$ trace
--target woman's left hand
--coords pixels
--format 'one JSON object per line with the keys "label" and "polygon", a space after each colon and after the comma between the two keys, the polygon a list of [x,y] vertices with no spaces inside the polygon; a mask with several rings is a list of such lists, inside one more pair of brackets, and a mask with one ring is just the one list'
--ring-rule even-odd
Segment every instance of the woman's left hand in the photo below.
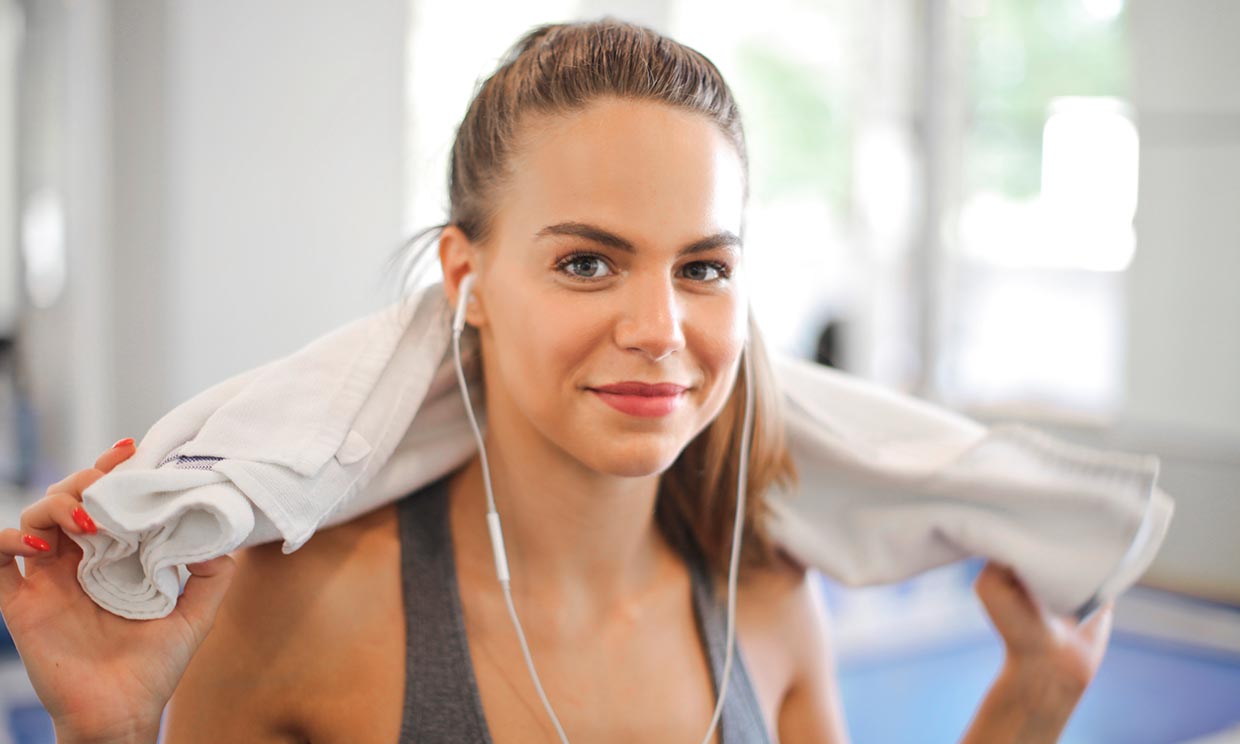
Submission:
{"label": "woman's left hand", "polygon": [[989,561],[975,581],[974,589],[1004,643],[1007,655],[1005,672],[1037,679],[1041,686],[1051,683],[1070,698],[1082,694],[1095,675],[1105,652],[1113,622],[1114,599],[1103,605],[1084,623],[1078,624],[1075,619],[1050,613],[1034,598],[1009,568]]}

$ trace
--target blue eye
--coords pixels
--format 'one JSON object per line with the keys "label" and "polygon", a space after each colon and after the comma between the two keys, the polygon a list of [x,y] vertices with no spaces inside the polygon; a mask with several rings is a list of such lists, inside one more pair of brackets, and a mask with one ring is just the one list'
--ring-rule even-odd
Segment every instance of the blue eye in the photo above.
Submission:
{"label": "blue eye", "polygon": [[[556,270],[578,280],[587,281],[594,281],[606,278],[614,273],[604,257],[594,253],[579,252],[565,256],[556,263]],[[716,261],[697,261],[685,265],[683,272],[686,277],[698,283],[707,284],[719,283],[731,277],[731,268],[727,263]],[[599,268],[603,269],[603,273],[599,273]]]}
{"label": "blue eye", "polygon": [[691,267],[703,267],[710,271],[714,271],[716,275],[714,279],[705,280],[710,282],[719,281],[727,278],[731,275],[728,266],[722,262],[710,261],[700,261],[686,265],[686,275]]}
{"label": "blue eye", "polygon": [[589,271],[592,265],[596,264],[605,268],[610,271],[602,257],[596,254],[582,253],[578,253],[566,257],[557,264],[557,269],[563,272],[567,267],[574,266],[580,269],[584,269],[588,272],[585,274],[570,272],[566,272],[571,276],[582,279],[596,279],[603,278],[607,275],[596,275]]}

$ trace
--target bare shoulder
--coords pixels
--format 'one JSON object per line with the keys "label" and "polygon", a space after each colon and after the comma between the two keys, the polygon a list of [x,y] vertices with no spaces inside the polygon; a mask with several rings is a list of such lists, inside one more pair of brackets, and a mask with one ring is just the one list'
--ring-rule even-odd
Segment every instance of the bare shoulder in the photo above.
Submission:
{"label": "bare shoulder", "polygon": [[767,657],[781,660],[777,675],[782,683],[775,717],[779,740],[784,744],[803,742],[826,742],[830,744],[843,744],[848,741],[840,696],[831,635],[830,619],[818,574],[781,552],[773,565],[755,571],[739,590],[738,601],[746,605],[745,612],[751,626],[762,630],[755,636],[765,640]]}
{"label": "bare shoulder", "polygon": [[240,592],[256,592],[267,600],[281,601],[303,610],[316,608],[303,605],[299,601],[309,594],[320,594],[356,586],[354,571],[372,568],[374,560],[387,558],[392,549],[398,547],[395,523],[395,505],[388,505],[341,524],[319,530],[296,551],[285,555],[281,540],[241,549],[234,554],[239,570],[235,581],[245,579]]}
{"label": "bare shoulder", "polygon": [[803,618],[809,605],[810,573],[780,552],[775,563],[749,569],[738,585],[737,610],[748,664],[759,688],[759,693],[767,695],[772,713],[778,710],[799,673],[799,660],[802,654],[802,641],[789,633],[799,625],[798,618]]}
{"label": "bare shoulder", "polygon": [[[332,634],[357,632],[358,608],[373,604],[378,582],[388,583],[399,558],[394,508],[388,507],[368,513],[348,522],[318,531],[296,551],[284,555],[280,541],[245,548],[235,554],[239,569],[220,613],[230,610],[229,622],[250,635],[256,627],[265,636],[285,636],[291,632],[313,636],[314,641],[330,641]],[[303,668],[307,660],[301,656],[319,656],[321,651],[304,655],[289,648],[290,654],[276,660],[288,659]],[[270,649],[262,649],[266,660],[272,662]]]}
{"label": "bare shoulder", "polygon": [[189,665],[173,697],[166,726],[169,744],[198,741],[199,732],[211,732],[211,741],[227,740],[266,742],[300,741],[301,710],[309,690],[322,681],[335,679],[328,666],[340,660],[331,658],[330,649],[351,648],[347,640],[356,641],[366,614],[357,608],[374,606],[386,596],[375,584],[392,581],[392,565],[399,566],[393,510],[380,509],[343,524],[320,530],[295,552],[285,555],[280,541],[239,549],[232,554],[238,566],[211,630]]}
{"label": "bare shoulder", "polygon": [[804,593],[808,587],[811,574],[806,567],[798,563],[782,551],[777,551],[775,561],[768,565],[753,569],[738,587],[739,597],[753,604],[755,608],[768,611],[773,617],[780,618],[785,616],[788,605],[797,601],[799,595]]}

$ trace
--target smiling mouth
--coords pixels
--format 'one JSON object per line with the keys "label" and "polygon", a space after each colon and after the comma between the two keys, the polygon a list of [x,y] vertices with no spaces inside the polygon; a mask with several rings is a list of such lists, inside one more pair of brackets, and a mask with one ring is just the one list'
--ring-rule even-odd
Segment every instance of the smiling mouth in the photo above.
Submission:
{"label": "smiling mouth", "polygon": [[679,386],[673,386],[664,389],[672,394],[650,394],[651,390],[635,393],[620,393],[612,392],[613,386],[608,389],[587,388],[597,397],[614,409],[628,415],[646,418],[662,417],[673,413],[684,401],[686,388]]}
{"label": "smiling mouth", "polygon": [[658,397],[675,396],[687,390],[688,386],[669,382],[649,383],[629,381],[593,388],[586,388],[594,391],[620,395],[632,395],[650,397]]}

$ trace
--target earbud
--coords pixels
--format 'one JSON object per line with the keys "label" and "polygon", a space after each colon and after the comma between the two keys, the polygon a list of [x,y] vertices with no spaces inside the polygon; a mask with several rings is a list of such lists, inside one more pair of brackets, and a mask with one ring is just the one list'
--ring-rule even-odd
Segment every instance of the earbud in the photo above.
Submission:
{"label": "earbud", "polygon": [[471,272],[462,279],[459,290],[459,295],[453,323],[453,329],[454,333],[458,334],[463,330],[465,323],[465,315],[467,303],[471,298],[472,287],[475,280],[475,275]]}

